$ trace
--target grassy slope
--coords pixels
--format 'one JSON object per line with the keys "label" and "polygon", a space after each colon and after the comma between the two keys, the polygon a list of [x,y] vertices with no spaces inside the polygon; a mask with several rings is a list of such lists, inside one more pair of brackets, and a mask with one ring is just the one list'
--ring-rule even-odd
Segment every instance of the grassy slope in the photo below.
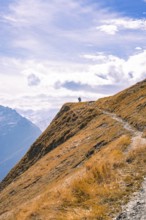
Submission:
{"label": "grassy slope", "polygon": [[35,163],[46,154],[48,153],[66,141],[71,137],[75,135],[75,134],[86,126],[92,119],[98,115],[102,114],[101,113],[92,107],[88,106],[88,104],[84,103],[73,104],[67,103],[69,104],[64,105],[60,111],[50,125],[46,130],[31,147],[30,149],[20,162],[20,163],[15,166],[9,174],[0,185],[0,188],[3,188],[20,175]]}
{"label": "grassy slope", "polygon": [[[146,109],[144,103],[146,103],[146,83],[142,82],[139,86],[133,87],[113,97],[103,99],[93,103],[88,103],[66,104],[53,121],[47,130],[32,147],[28,153],[16,167],[11,172],[7,177],[1,186],[3,187],[15,179],[15,181],[5,188],[0,195],[0,214],[13,210],[9,218],[4,214],[0,219],[49,219],[53,218],[58,219],[81,219],[86,216],[89,219],[109,219],[111,215],[119,210],[122,203],[129,199],[129,195],[139,187],[145,173],[146,168],[145,151],[145,146],[140,146],[136,149],[128,150],[129,148],[131,137],[121,125],[109,117],[101,113],[96,107],[104,108],[117,113],[132,124],[137,126],[142,131],[146,125],[145,120]],[[54,140],[57,143],[52,151],[52,144]],[[18,177],[16,176],[26,169],[29,169]],[[34,147],[40,150],[33,153]]]}
{"label": "grassy slope", "polygon": [[127,121],[132,125],[138,129],[138,130],[142,131],[145,129],[146,125],[145,108],[146,110],[146,80],[143,81],[109,98],[100,99],[97,103],[97,104],[99,107],[104,109],[115,113]]}

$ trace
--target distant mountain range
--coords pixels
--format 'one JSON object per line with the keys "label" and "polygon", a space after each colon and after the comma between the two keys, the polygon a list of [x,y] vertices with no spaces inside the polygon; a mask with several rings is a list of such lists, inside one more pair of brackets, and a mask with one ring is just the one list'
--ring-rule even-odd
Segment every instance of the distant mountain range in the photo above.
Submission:
{"label": "distant mountain range", "polygon": [[10,170],[21,158],[26,152],[30,146],[36,139],[41,133],[41,130],[35,125],[31,122],[25,118],[23,117],[14,110],[10,108],[2,106],[0,106],[0,179],[1,181]]}

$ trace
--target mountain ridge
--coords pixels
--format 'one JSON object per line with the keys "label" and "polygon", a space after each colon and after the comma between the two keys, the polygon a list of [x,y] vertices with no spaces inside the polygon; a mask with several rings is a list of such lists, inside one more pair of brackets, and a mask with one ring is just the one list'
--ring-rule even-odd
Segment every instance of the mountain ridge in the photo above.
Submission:
{"label": "mountain ridge", "polygon": [[[141,82],[113,96],[101,99],[94,102],[74,103],[68,103],[64,105],[46,130],[32,146],[25,156],[22,159],[11,171],[0,185],[2,191],[0,195],[2,199],[0,203],[0,219],[8,219],[8,215],[12,219],[63,219],[98,219],[107,220],[111,219],[116,213],[120,211],[120,207],[130,199],[130,195],[140,187],[146,169],[145,160],[145,134],[146,122],[145,118],[146,110],[145,106],[146,100],[146,80]],[[13,202],[17,207],[13,207]]]}

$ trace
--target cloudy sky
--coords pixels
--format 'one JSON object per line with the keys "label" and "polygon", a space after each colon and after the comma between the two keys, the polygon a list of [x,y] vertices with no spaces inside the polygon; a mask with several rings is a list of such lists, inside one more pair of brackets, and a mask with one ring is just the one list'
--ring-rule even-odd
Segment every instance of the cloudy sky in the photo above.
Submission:
{"label": "cloudy sky", "polygon": [[0,0],[0,104],[17,109],[26,116],[35,120],[38,116],[43,121],[48,114],[48,110],[52,116],[65,102],[76,101],[79,96],[84,100],[96,100],[101,97],[113,94],[137,82],[146,78],[146,0],[62,0]]}

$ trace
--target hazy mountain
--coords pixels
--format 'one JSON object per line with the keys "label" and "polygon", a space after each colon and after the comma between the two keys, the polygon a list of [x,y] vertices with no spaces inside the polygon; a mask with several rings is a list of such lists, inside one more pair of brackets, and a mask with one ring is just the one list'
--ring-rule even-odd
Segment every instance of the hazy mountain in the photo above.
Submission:
{"label": "hazy mountain", "polygon": [[41,129],[41,131],[43,131],[47,128],[49,124],[52,120],[58,111],[58,109],[56,108],[52,109],[47,109],[35,110],[27,109],[29,110],[20,109],[16,109],[16,111],[20,113],[22,115],[27,118],[31,121]]}
{"label": "hazy mountain", "polygon": [[[20,161],[9,173],[0,184],[0,220],[30,220],[34,219],[47,220],[52,219],[61,220],[75,219],[79,220],[84,219],[89,219],[112,220],[121,211],[121,207],[131,199],[132,193],[139,190],[146,174],[146,80],[141,82],[113,96],[100,99],[94,102],[65,103],[49,126],[37,140],[33,143],[28,151]],[[115,219],[126,219],[123,214],[123,218],[120,217]],[[146,214],[141,218],[146,220]],[[142,199],[141,204],[145,204]],[[133,215],[131,215],[131,220],[133,219]],[[136,213],[139,208],[135,209]]]}
{"label": "hazy mountain", "polygon": [[14,110],[10,108],[6,107],[0,106],[0,179],[4,178],[4,177],[8,172],[21,158],[26,152],[30,146],[36,139],[41,133],[40,129],[28,120],[27,119],[23,117]]}

